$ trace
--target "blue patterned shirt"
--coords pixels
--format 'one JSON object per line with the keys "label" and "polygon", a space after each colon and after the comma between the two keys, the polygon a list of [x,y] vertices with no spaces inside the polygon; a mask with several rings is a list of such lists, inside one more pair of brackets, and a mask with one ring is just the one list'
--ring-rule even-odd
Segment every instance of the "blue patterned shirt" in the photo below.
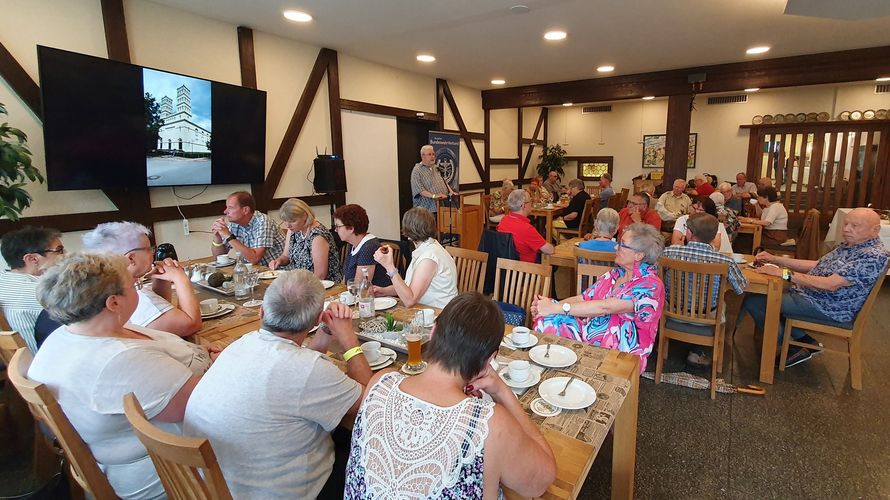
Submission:
{"label": "blue patterned shirt", "polygon": [[[241,243],[250,248],[266,248],[266,252],[258,264],[268,266],[269,262],[282,254],[284,246],[284,238],[281,232],[271,218],[260,212],[254,212],[253,216],[246,226],[242,226],[232,222],[228,222],[228,227],[230,231]],[[226,244],[226,251],[230,249],[229,244]]]}
{"label": "blue patterned shirt", "polygon": [[[730,285],[737,294],[743,293],[744,289],[748,284],[747,280],[734,260],[729,256],[718,252],[709,244],[696,241],[691,241],[684,245],[674,245],[664,249],[663,256],[671,259],[691,262],[712,263],[728,263],[728,280]],[[714,283],[711,304],[712,308],[716,309],[720,284],[718,278]],[[668,287],[668,279],[664,286]],[[692,290],[690,288],[690,304]],[[665,293],[671,293],[667,289]]]}
{"label": "blue patterned shirt", "polygon": [[851,284],[835,291],[821,290],[796,285],[789,291],[804,296],[825,314],[836,321],[844,323],[853,321],[866,300],[873,286],[884,269],[890,256],[879,238],[875,238],[856,245],[842,243],[829,253],[822,257],[808,275],[826,277],[836,274],[847,280]]}

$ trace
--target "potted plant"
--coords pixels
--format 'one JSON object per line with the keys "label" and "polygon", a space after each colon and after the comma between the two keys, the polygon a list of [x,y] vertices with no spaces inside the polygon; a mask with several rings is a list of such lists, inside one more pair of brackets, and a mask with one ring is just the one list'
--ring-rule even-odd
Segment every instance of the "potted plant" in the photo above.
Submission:
{"label": "potted plant", "polygon": [[540,162],[537,168],[537,174],[546,179],[550,171],[556,171],[562,178],[565,174],[563,167],[566,162],[566,152],[559,143],[551,146],[544,146],[542,154],[539,156]]}
{"label": "potted plant", "polygon": [[[32,197],[23,187],[29,182],[44,182],[43,175],[31,164],[31,153],[27,146],[27,135],[19,129],[11,127],[6,121],[0,127],[0,216],[14,221],[19,219],[23,210],[31,205]],[[8,114],[4,105],[0,102],[0,114],[4,115]]]}

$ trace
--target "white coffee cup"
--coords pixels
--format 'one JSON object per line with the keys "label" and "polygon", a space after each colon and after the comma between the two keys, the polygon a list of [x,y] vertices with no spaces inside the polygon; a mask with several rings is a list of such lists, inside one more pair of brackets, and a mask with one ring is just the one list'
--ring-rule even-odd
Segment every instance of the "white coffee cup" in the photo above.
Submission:
{"label": "white coffee cup", "polygon": [[362,344],[361,347],[365,357],[368,363],[373,363],[377,361],[380,356],[381,343],[376,341],[370,341]]}
{"label": "white coffee cup", "polygon": [[347,291],[345,292],[340,293],[339,297],[339,301],[344,304],[348,305],[352,305],[353,301],[353,299],[352,294]]}
{"label": "white coffee cup", "polygon": [[530,372],[530,363],[526,360],[513,360],[508,364],[509,376],[512,381],[519,382],[523,382],[528,379]]}
{"label": "white coffee cup", "polygon": [[546,206],[547,209],[551,209],[555,207],[554,206],[553,203],[548,203]]}
{"label": "white coffee cup", "polygon": [[428,327],[432,325],[435,319],[435,310],[428,308],[426,308],[421,310],[423,317],[423,322],[424,326]]}
{"label": "white coffee cup", "polygon": [[511,340],[513,344],[522,346],[528,343],[530,338],[530,332],[529,328],[517,326],[512,329]]}
{"label": "white coffee cup", "polygon": [[200,302],[200,310],[202,314],[212,314],[218,311],[220,307],[218,299],[212,298],[210,299],[205,299]]}
{"label": "white coffee cup", "polygon": [[230,259],[227,253],[222,255],[217,255],[216,258],[216,262],[219,264],[225,264],[229,263]]}

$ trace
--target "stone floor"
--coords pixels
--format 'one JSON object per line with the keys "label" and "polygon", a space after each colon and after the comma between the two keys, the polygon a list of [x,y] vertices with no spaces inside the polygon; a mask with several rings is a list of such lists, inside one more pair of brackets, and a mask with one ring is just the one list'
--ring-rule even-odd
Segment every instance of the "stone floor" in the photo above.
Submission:
{"label": "stone floor", "polygon": [[[850,389],[846,359],[828,353],[778,374],[774,385],[766,385],[767,396],[718,394],[716,401],[710,400],[707,392],[641,380],[635,493],[637,498],[743,499],[756,498],[890,498],[890,433],[883,427],[890,404],[890,392],[885,381],[890,379],[890,345],[883,344],[890,324],[890,286],[885,286],[875,305],[864,342],[863,392]],[[8,426],[0,429],[0,483],[0,498],[27,492],[36,482],[32,473],[29,445],[31,441],[28,427],[11,436]],[[740,385],[756,382],[759,359],[754,347],[750,318],[746,318],[727,347],[724,374],[728,382]],[[609,497],[611,442],[607,440],[579,497],[584,498],[605,498]],[[685,346],[675,341],[666,369],[670,371],[684,371]],[[730,299],[730,312],[738,310],[739,298]]]}

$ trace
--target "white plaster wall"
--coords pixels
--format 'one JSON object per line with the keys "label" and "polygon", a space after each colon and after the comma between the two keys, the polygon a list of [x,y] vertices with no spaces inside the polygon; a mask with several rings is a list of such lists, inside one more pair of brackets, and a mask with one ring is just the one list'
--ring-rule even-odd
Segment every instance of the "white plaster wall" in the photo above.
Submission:
{"label": "white plaster wall", "polygon": [[415,74],[362,60],[343,54],[338,54],[341,98],[407,109],[412,109],[434,114],[436,110],[435,78]]}

